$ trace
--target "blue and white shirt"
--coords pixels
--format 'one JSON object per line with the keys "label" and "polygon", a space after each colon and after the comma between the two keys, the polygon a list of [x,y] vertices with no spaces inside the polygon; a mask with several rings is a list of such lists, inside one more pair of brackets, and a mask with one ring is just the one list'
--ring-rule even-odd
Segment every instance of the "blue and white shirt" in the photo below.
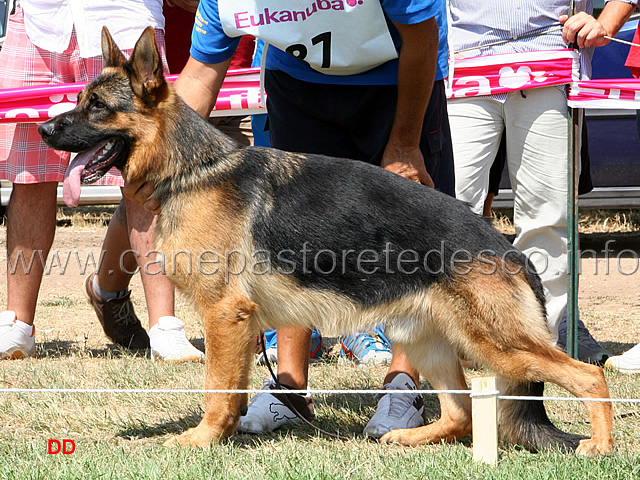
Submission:
{"label": "blue and white shirt", "polygon": [[[440,80],[448,76],[448,48],[446,14],[446,0],[379,0],[382,8],[388,29],[396,49],[400,48],[400,37],[392,22],[403,24],[416,24],[435,17],[439,27],[438,67],[435,80]],[[298,79],[311,82],[335,84],[370,85],[397,84],[397,58],[364,72],[350,75],[333,75],[321,73],[311,68],[307,64],[276,48],[270,47],[267,54],[266,69],[281,70]],[[222,62],[231,57],[239,41],[239,37],[232,38],[225,33],[220,18],[218,0],[200,0],[192,37],[191,56],[197,60],[208,64]],[[307,9],[322,2],[328,3],[328,0],[299,0],[290,4],[308,5]],[[353,4],[356,0],[344,0]],[[372,0],[357,0],[359,3]],[[331,0],[331,3],[338,1],[342,0]],[[367,28],[366,25],[359,28]]]}
{"label": "blue and white shirt", "polygon": [[[498,41],[507,40],[533,33],[538,33],[553,28],[554,31],[542,35],[513,40],[504,44],[475,49],[461,54],[466,57],[567,48],[561,36],[561,27],[558,21],[559,15],[568,14],[570,1],[566,0],[449,0],[450,41],[454,52],[460,50],[489,44]],[[593,48],[581,49],[580,62],[580,70],[583,80],[591,76],[591,60]],[[593,0],[576,0],[576,11],[593,12]],[[628,3],[637,3],[637,0],[628,0]]]}

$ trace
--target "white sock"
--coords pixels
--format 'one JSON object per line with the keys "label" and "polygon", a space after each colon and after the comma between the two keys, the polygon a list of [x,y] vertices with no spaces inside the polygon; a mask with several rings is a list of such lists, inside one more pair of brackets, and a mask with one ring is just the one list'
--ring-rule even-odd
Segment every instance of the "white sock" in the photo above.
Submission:
{"label": "white sock", "polygon": [[100,298],[105,301],[121,298],[125,296],[130,291],[127,289],[120,291],[109,291],[101,289],[98,283],[98,277],[96,274],[93,279],[93,289],[96,294]]}
{"label": "white sock", "polygon": [[31,336],[34,332],[34,328],[36,328],[32,325],[26,324],[26,323],[16,319],[15,321],[15,325],[22,330],[28,335]]}

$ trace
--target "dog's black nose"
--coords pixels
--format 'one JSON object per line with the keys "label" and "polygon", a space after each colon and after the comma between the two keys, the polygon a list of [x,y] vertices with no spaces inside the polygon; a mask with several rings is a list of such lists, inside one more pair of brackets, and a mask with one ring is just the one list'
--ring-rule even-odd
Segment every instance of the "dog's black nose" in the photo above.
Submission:
{"label": "dog's black nose", "polygon": [[47,121],[39,126],[38,129],[39,134],[44,138],[48,138],[52,136],[54,134],[55,130],[55,124],[51,121]]}

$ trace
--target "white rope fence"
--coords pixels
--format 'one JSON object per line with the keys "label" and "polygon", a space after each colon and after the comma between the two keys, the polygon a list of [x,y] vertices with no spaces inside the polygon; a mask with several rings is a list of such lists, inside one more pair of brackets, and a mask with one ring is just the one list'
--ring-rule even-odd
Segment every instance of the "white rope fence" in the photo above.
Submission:
{"label": "white rope fence", "polygon": [[[473,398],[487,397],[494,396],[500,400],[533,401],[554,401],[629,403],[640,403],[640,399],[596,398],[528,396],[515,396],[501,395],[499,390],[480,393],[475,393],[471,390],[437,390],[429,389],[425,390],[365,389],[285,389],[279,393],[309,395],[339,395],[362,394],[367,395],[388,394],[418,394],[435,395],[440,394],[467,395]],[[0,393],[16,394],[25,393],[76,393],[97,394],[101,393],[110,394],[253,394],[264,393],[264,389],[110,389],[88,388],[0,388]]]}
{"label": "white rope fence", "polygon": [[[309,395],[377,395],[381,393],[438,395],[436,394],[467,395],[472,399],[472,414],[473,460],[493,465],[497,464],[498,458],[498,435],[497,400],[535,401],[574,402],[595,402],[626,403],[639,404],[640,399],[598,398],[557,397],[533,396],[515,396],[501,395],[497,386],[496,377],[482,377],[471,379],[472,390],[428,390],[364,389],[360,390],[348,389],[311,389],[283,390],[281,393]],[[30,394],[35,393],[76,394],[80,393],[89,394],[253,394],[264,393],[263,389],[124,389],[114,388],[110,389],[88,388],[0,388],[0,394]]]}

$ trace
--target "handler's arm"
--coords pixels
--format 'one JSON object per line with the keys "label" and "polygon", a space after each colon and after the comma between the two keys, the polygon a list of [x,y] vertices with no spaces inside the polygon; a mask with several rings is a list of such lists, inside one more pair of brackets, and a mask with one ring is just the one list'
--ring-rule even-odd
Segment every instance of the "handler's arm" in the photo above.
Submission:
{"label": "handler's arm", "polygon": [[192,108],[204,118],[208,117],[215,104],[217,97],[230,64],[231,58],[223,62],[212,64],[205,64],[189,56],[187,63],[175,83],[175,89],[178,95]]}
{"label": "handler's arm", "polygon": [[398,77],[398,101],[391,133],[382,160],[382,166],[388,170],[420,183],[433,187],[433,182],[426,170],[423,156],[419,147],[425,112],[431,95],[437,67],[438,45],[438,27],[435,17],[417,24],[407,25],[395,23],[402,40],[399,56]]}
{"label": "handler's arm", "polygon": [[580,12],[572,17],[567,17],[567,15],[563,15],[558,19],[564,26],[562,31],[563,39],[566,43],[576,42],[580,48],[595,46],[603,46],[611,42],[604,36],[614,37],[619,31],[632,13],[636,6],[635,3],[629,3],[622,1],[617,1],[613,0],[608,2],[598,18],[596,19],[591,15],[584,12]]}

